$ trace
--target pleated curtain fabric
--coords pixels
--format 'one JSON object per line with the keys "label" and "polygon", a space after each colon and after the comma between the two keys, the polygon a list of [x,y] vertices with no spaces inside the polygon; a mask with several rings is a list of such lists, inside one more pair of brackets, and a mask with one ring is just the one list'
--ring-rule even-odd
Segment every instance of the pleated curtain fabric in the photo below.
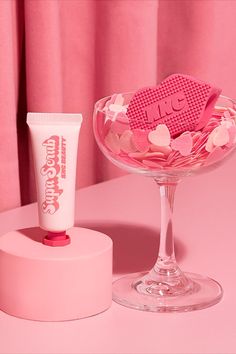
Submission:
{"label": "pleated curtain fabric", "polygon": [[0,0],[0,156],[1,160],[0,177],[0,211],[32,202],[36,199],[34,182],[33,169],[26,119],[26,112],[82,112],[84,120],[80,138],[77,172],[77,187],[82,187],[122,175],[124,172],[113,166],[99,151],[94,140],[92,126],[92,114],[95,101],[104,96],[117,92],[132,91],[144,86],[155,85],[168,75],[175,72],[187,73],[222,87],[227,95],[236,97],[236,88],[234,77],[236,57],[236,1],[231,0],[50,0]]}

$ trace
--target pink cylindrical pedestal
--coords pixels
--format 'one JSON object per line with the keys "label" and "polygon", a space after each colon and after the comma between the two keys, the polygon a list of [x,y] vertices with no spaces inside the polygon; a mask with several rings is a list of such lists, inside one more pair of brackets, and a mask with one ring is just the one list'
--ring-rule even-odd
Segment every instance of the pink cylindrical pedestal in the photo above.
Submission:
{"label": "pink cylindrical pedestal", "polygon": [[26,229],[10,232],[0,237],[0,309],[7,313],[21,318],[44,321],[62,321],[82,318],[97,314],[109,308],[112,300],[112,240],[104,234],[88,229],[75,227],[67,231],[71,238],[71,243],[63,247],[52,247],[42,244],[42,240],[45,235],[44,231],[38,228]]}

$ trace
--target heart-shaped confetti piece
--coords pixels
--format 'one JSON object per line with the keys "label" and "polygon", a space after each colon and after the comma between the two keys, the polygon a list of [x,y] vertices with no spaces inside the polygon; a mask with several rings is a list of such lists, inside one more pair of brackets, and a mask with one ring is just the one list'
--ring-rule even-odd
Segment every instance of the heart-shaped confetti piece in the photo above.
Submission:
{"label": "heart-shaped confetti piece", "polygon": [[213,144],[220,147],[226,145],[229,141],[229,134],[227,128],[223,125],[221,125],[219,126],[213,130],[212,135],[213,133]]}
{"label": "heart-shaped confetti piece", "polygon": [[212,164],[219,161],[224,157],[225,153],[225,151],[220,147],[215,147],[215,148],[208,156],[205,163],[207,165]]}
{"label": "heart-shaped confetti piece", "polygon": [[148,140],[153,144],[159,146],[169,146],[170,144],[171,136],[170,138],[170,133],[168,127],[164,124],[159,124],[156,128],[156,129],[148,133]]}
{"label": "heart-shaped confetti piece", "polygon": [[134,153],[130,152],[132,153],[128,153],[128,155],[131,159],[132,158],[139,160],[143,160],[141,159],[145,158],[145,153],[137,152],[132,152]]}
{"label": "heart-shaped confetti piece", "polygon": [[211,152],[215,147],[213,141],[214,134],[211,133],[209,136],[205,147],[206,151]]}
{"label": "heart-shaped confetti piece", "polygon": [[230,118],[231,119],[225,119],[221,121],[221,125],[223,125],[227,128],[230,128],[231,126],[235,126],[235,124],[234,120]]}
{"label": "heart-shaped confetti piece", "polygon": [[168,77],[157,87],[148,87],[137,91],[132,98],[129,104],[127,111],[131,130],[137,129],[152,130],[156,128],[158,124],[167,124],[172,137],[185,131],[199,130],[206,124],[210,117],[215,103],[221,91],[207,83],[198,80],[190,76],[178,74],[175,74]]}
{"label": "heart-shaped confetti piece", "polygon": [[163,154],[165,153],[157,152],[150,152],[149,154],[149,152],[145,154],[145,159],[164,159],[167,157]]}
{"label": "heart-shaped confetti piece", "polygon": [[230,112],[228,110],[224,112],[223,116],[226,118],[231,118]]}
{"label": "heart-shaped confetti piece", "polygon": [[236,115],[236,111],[230,107],[228,107],[228,110],[231,116],[231,117],[235,117]]}
{"label": "heart-shaped confetti piece", "polygon": [[172,149],[179,152],[182,156],[187,156],[191,153],[193,145],[193,141],[191,133],[184,133],[172,141],[171,144]]}
{"label": "heart-shaped confetti piece", "polygon": [[120,153],[120,140],[118,134],[114,133],[111,131],[109,131],[104,140],[105,144],[113,153],[118,154]]}
{"label": "heart-shaped confetti piece", "polygon": [[167,156],[172,152],[172,148],[169,146],[159,146],[152,144],[150,146],[150,151],[153,152],[160,152],[166,155]]}
{"label": "heart-shaped confetti piece", "polygon": [[139,130],[133,130],[132,140],[133,144],[138,151],[141,152],[147,152],[149,149],[149,143],[146,131],[141,130],[137,129]]}
{"label": "heart-shaped confetti piece", "polygon": [[132,135],[133,135],[132,131],[128,130],[127,130],[123,132],[123,133],[120,137],[120,148],[123,152],[127,153],[136,152],[137,150],[133,144],[132,139]]}
{"label": "heart-shaped confetti piece", "polygon": [[227,145],[228,148],[229,146],[229,148],[233,146],[236,142],[236,126],[234,125],[228,128],[229,137],[229,141]]}
{"label": "heart-shaped confetti piece", "polygon": [[111,128],[113,132],[121,135],[124,131],[129,129],[129,125],[128,120],[125,114],[121,112],[117,114],[116,119],[117,120],[113,121]]}
{"label": "heart-shaped confetti piece", "polygon": [[148,160],[144,160],[142,161],[144,165],[149,167],[152,168],[159,169],[163,169],[163,166],[156,162]]}

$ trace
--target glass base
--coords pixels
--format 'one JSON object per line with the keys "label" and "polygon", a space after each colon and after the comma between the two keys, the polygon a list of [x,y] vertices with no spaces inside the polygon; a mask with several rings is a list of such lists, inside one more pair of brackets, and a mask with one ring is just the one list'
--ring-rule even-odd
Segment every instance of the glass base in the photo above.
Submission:
{"label": "glass base", "polygon": [[178,312],[191,311],[206,308],[215,304],[221,300],[223,293],[222,287],[214,280],[197,274],[189,273],[183,273],[183,275],[186,280],[185,284],[177,288],[173,288],[168,284],[164,282],[158,282],[150,281],[149,278],[150,272],[143,273],[136,273],[125,276],[117,280],[113,284],[113,300],[122,305],[131,308],[145,311],[158,312]]}

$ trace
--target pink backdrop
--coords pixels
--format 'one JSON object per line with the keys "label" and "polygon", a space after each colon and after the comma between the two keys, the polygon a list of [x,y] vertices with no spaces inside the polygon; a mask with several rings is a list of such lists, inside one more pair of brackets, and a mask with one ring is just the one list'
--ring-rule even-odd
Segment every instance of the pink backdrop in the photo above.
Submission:
{"label": "pink backdrop", "polygon": [[78,163],[77,188],[105,180],[123,173],[106,161],[98,150],[94,141],[92,129],[92,112],[94,102],[99,98],[114,92],[134,90],[142,86],[153,85],[170,73],[179,72],[191,74],[221,86],[226,95],[236,96],[234,73],[236,58],[235,42],[236,32],[235,22],[236,0],[159,0],[64,0],[0,0],[0,154],[1,158],[0,181],[0,211],[33,201],[35,196],[31,156],[29,154],[27,127],[25,122],[27,111],[64,112],[83,112],[84,120],[81,136]]}

